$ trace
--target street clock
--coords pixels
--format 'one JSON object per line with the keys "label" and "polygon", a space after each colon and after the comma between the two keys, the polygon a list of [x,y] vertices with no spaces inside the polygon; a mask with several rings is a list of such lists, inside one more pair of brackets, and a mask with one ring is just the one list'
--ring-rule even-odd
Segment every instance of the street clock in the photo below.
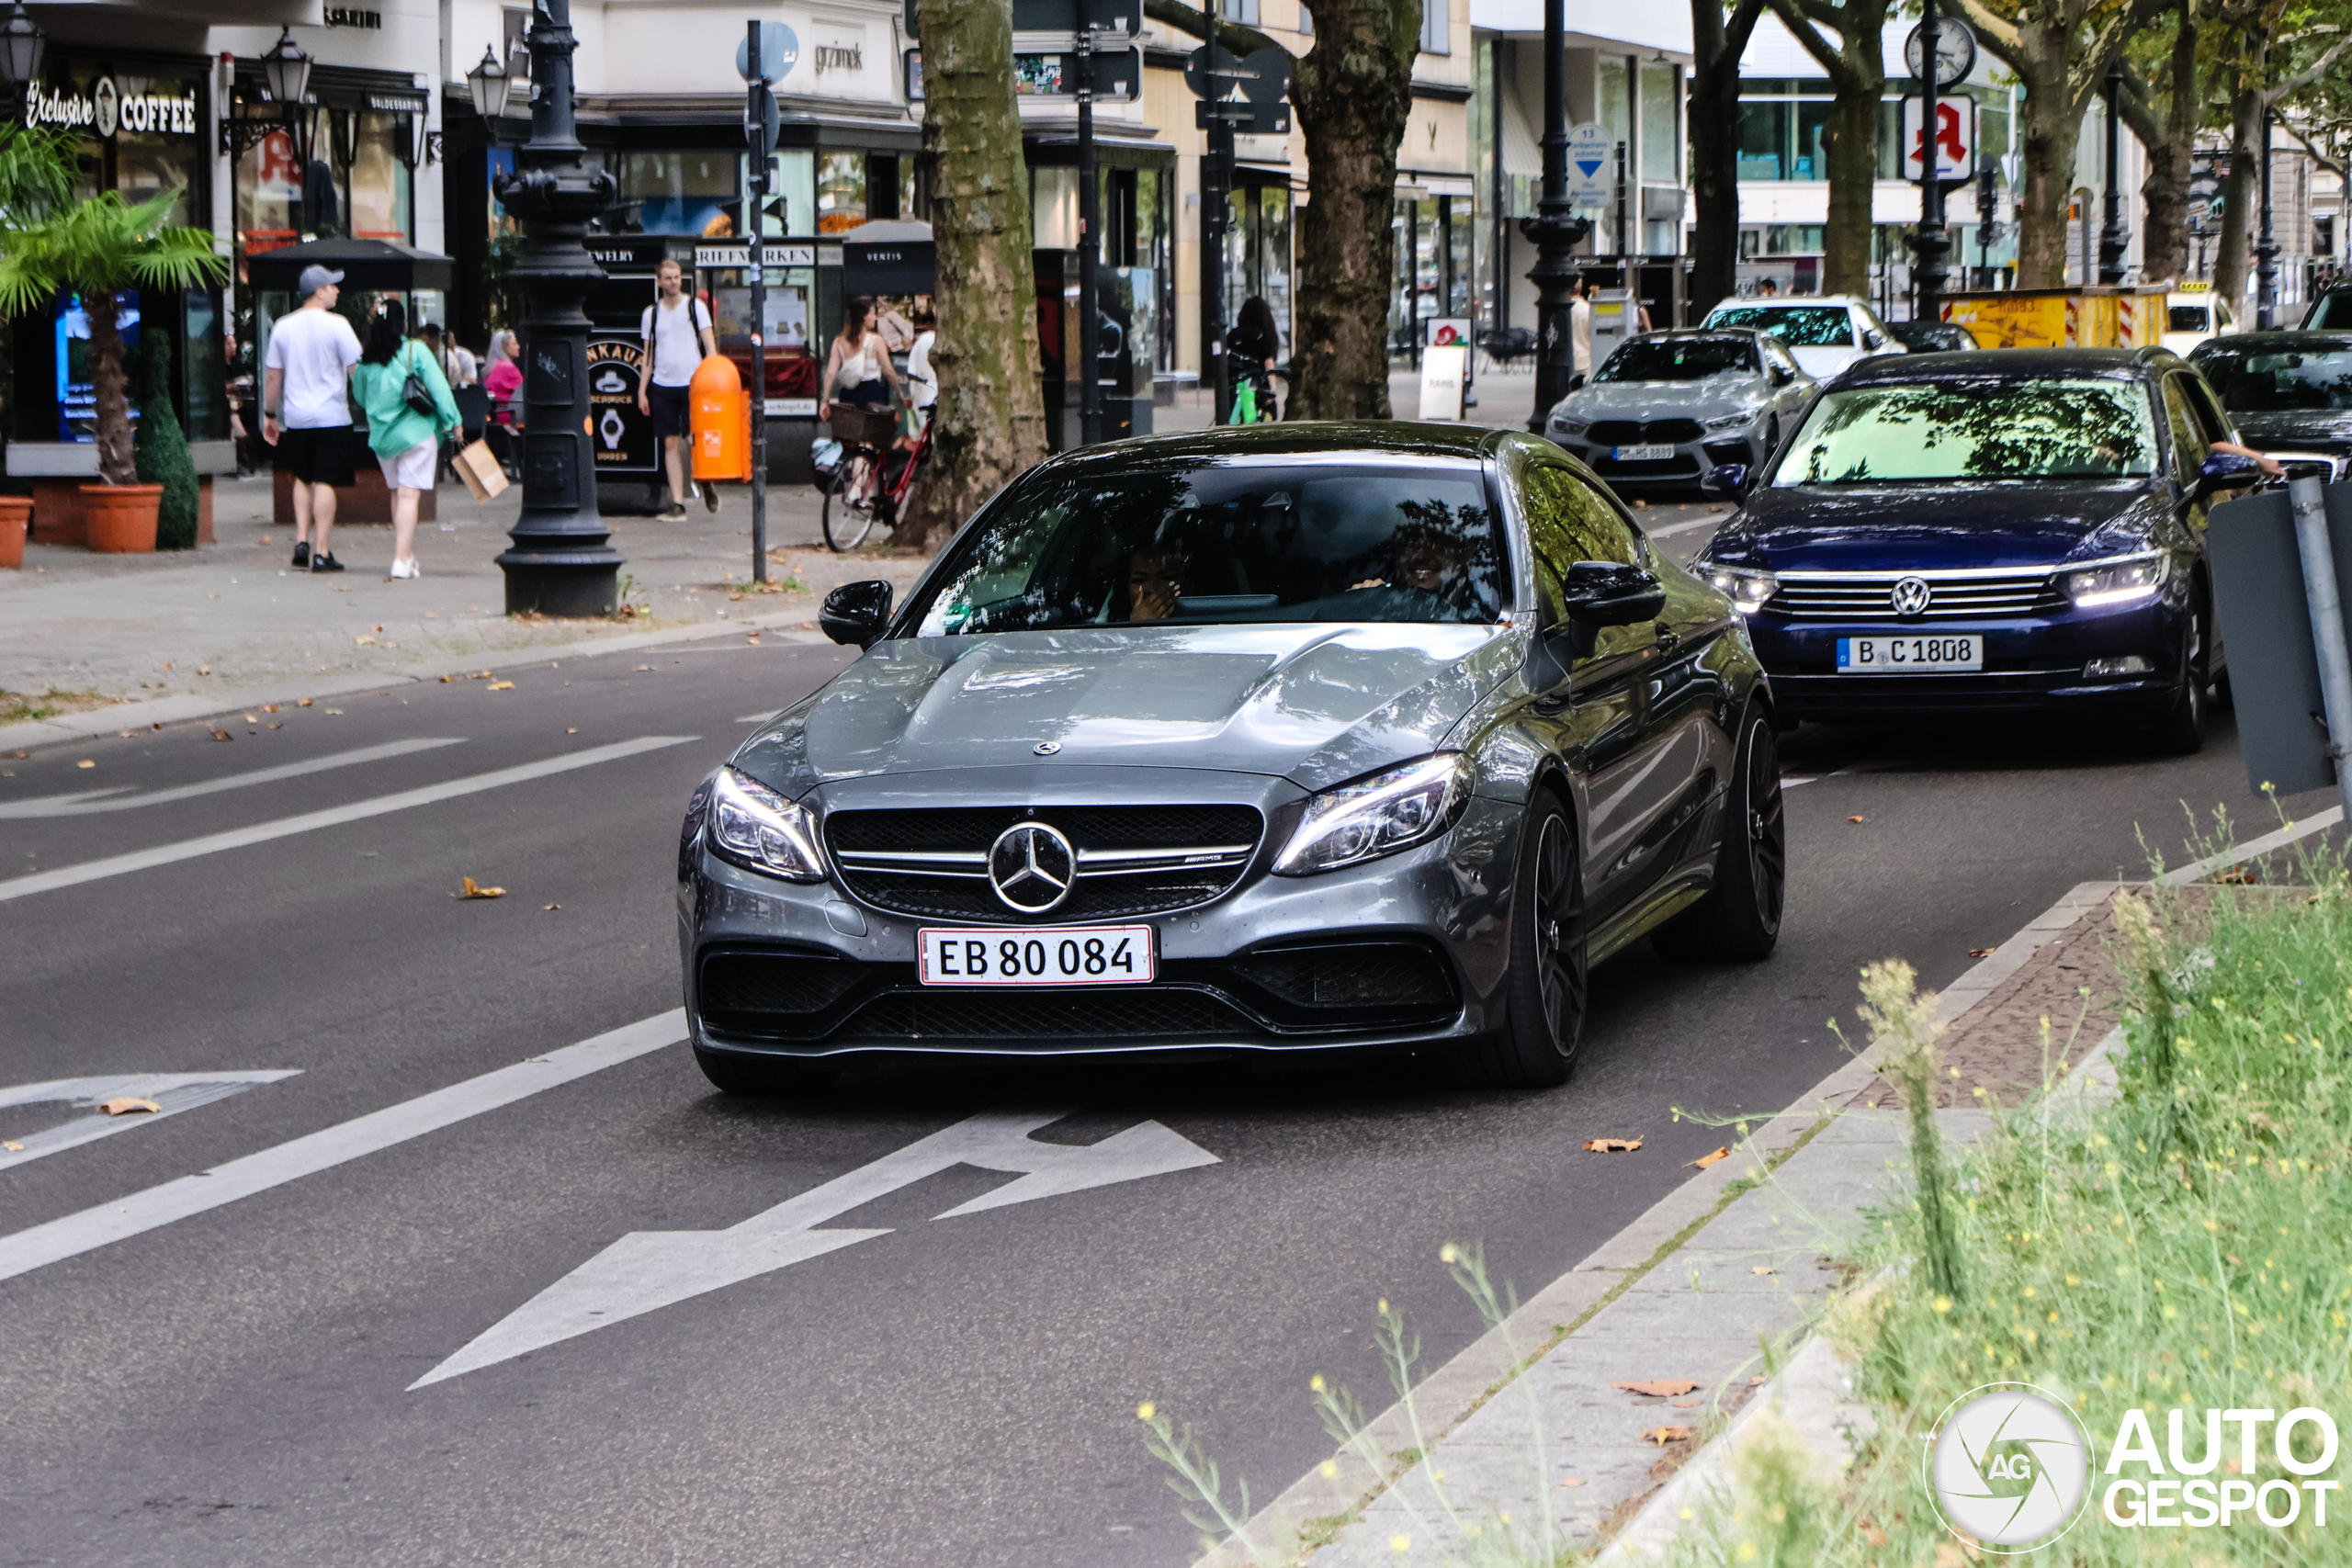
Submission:
{"label": "street clock", "polygon": [[[1939,17],[1935,84],[1939,89],[1952,87],[1966,79],[1976,62],[1976,40],[1966,24],[1954,17]],[[1913,79],[1925,81],[1925,22],[1914,27],[1905,43],[1905,62]]]}

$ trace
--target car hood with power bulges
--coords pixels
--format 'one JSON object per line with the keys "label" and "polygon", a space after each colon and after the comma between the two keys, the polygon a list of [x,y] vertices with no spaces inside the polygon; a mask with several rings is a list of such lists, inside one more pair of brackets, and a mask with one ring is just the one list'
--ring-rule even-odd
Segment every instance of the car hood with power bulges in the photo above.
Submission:
{"label": "car hood with power bulges", "polygon": [[1524,637],[1507,626],[1344,623],[1108,627],[882,641],[820,692],[780,715],[739,751],[733,765],[792,799],[832,779],[965,772],[994,767],[1123,766],[1199,769],[1286,777],[1311,792],[1433,750],[1482,694],[1524,662]]}
{"label": "car hood with power bulges", "polygon": [[1691,381],[1589,383],[1561,401],[1553,418],[1587,422],[1624,420],[1643,423],[1673,417],[1703,420],[1752,410],[1770,393],[1759,374],[1725,374]]}
{"label": "car hood with power bulges", "polygon": [[1753,492],[1707,552],[1712,560],[1783,570],[1927,570],[2035,566],[2131,550],[2146,540],[2161,502],[2146,480],[2072,484],[1956,483],[1768,489]]}

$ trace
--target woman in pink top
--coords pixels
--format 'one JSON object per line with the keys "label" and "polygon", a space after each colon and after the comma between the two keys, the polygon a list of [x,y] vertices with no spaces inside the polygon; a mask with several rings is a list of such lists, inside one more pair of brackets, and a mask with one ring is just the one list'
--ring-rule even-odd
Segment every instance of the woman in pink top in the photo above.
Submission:
{"label": "woman in pink top", "polygon": [[483,384],[492,401],[492,418],[495,423],[511,426],[514,422],[514,399],[523,381],[523,375],[514,358],[515,340],[512,332],[493,333],[491,366],[483,378]]}

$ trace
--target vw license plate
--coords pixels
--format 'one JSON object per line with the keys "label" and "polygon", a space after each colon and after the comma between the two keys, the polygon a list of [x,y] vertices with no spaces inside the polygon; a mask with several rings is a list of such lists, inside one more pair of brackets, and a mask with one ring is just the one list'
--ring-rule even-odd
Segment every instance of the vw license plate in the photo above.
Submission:
{"label": "vw license plate", "polygon": [[1645,445],[1617,446],[1612,449],[1613,459],[1620,461],[1651,461],[1670,459],[1675,456],[1676,448],[1670,444]]}
{"label": "vw license plate", "polygon": [[919,977],[924,985],[1029,987],[1147,983],[1157,977],[1152,927],[1147,924],[1092,927],[961,929],[922,929],[919,931]]}
{"label": "vw license plate", "polygon": [[1977,636],[1950,636],[1942,637],[1841,637],[1837,640],[1837,671],[1840,674],[1897,674],[1913,672],[1976,671],[1983,670],[1983,640]]}

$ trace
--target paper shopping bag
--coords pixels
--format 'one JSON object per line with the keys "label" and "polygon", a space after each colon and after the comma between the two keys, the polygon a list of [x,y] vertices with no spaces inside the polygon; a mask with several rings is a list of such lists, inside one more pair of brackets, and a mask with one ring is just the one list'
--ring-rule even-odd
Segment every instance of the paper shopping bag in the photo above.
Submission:
{"label": "paper shopping bag", "polygon": [[476,501],[484,502],[503,492],[510,483],[486,441],[477,440],[460,449],[454,460],[454,468]]}

